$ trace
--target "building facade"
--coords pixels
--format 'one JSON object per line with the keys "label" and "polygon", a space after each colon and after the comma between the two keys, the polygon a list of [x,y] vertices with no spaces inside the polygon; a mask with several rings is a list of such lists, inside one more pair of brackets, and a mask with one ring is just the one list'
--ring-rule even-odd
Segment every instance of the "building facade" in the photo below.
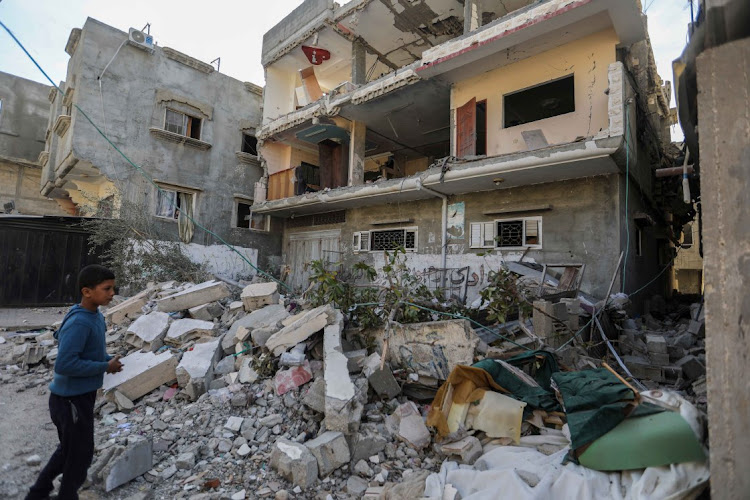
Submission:
{"label": "building facade", "polygon": [[48,106],[47,96],[51,87],[10,74],[0,72],[0,212],[34,215],[62,215],[66,213],[55,201],[40,195],[38,187],[43,172],[37,160],[44,149]]}
{"label": "building facade", "polygon": [[[215,71],[214,67],[171,48],[131,39],[130,34],[89,18],[81,29],[73,29],[65,49],[70,56],[66,80],[59,85],[63,92],[49,92],[50,107],[40,192],[56,199],[83,215],[90,213],[104,200],[110,200],[115,212],[123,200],[141,207],[166,234],[178,237],[208,258],[215,258],[215,237],[188,224],[178,223],[178,214],[182,210],[263,267],[278,259],[281,237],[269,217],[250,215],[254,185],[263,173],[258,161],[255,135],[261,121],[262,89],[254,84],[237,80]],[[160,187],[160,191],[105,141],[99,129]],[[84,117],[82,110],[95,123],[98,130]]]}
{"label": "building facade", "polygon": [[632,291],[644,284],[669,262],[667,234],[654,189],[654,169],[670,162],[663,151],[669,142],[670,113],[667,90],[656,72],[644,17],[636,0],[590,0],[507,1],[495,3],[428,0],[407,4],[356,0],[340,6],[326,0],[307,0],[265,35],[262,60],[267,77],[262,126],[258,133],[263,176],[256,187],[254,213],[284,218],[283,261],[290,266],[292,285],[305,286],[305,263],[318,258],[331,260],[364,259],[376,265],[382,263],[383,250],[404,246],[414,269],[460,269],[476,292],[484,286],[488,271],[510,261],[586,265],[582,289],[600,298],[605,294],[622,252],[626,271],[617,278],[616,290]]}

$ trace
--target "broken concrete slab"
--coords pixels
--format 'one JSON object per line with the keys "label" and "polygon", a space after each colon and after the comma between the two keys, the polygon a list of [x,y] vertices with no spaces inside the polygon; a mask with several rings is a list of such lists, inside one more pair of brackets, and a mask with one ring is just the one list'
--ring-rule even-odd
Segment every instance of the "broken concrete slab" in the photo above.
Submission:
{"label": "broken concrete slab", "polygon": [[113,307],[108,308],[103,314],[106,320],[113,324],[118,325],[129,319],[133,320],[142,314],[142,309],[148,301],[149,295],[157,288],[153,287],[148,287],[134,296]]}
{"label": "broken concrete slab", "polygon": [[334,316],[334,310],[332,306],[328,304],[308,311],[296,321],[273,334],[266,342],[265,347],[272,352],[275,356],[279,356],[287,350],[308,339],[310,336],[324,328]]}
{"label": "broken concrete slab", "polygon": [[145,351],[155,351],[162,347],[163,343],[163,339],[167,331],[169,325],[170,317],[167,313],[155,311],[148,314],[138,317],[127,329],[124,340],[129,344],[137,348],[141,348]]}
{"label": "broken concrete slab", "polygon": [[235,433],[239,433],[241,429],[244,419],[243,417],[234,416],[230,416],[224,426],[224,428],[229,430]]}
{"label": "broken concrete slab", "polygon": [[475,436],[468,436],[460,440],[450,443],[439,445],[440,452],[448,457],[457,456],[460,463],[471,465],[483,454],[483,449],[480,441]]}
{"label": "broken concrete slab", "polygon": [[289,316],[283,305],[275,304],[263,308],[253,312],[239,319],[233,323],[225,337],[226,341],[223,346],[226,354],[234,353],[234,344],[237,340],[237,335],[240,328],[250,330],[255,345],[264,345],[265,342],[261,343],[256,339],[254,333],[260,329],[268,329],[269,332],[267,338],[280,329],[279,325],[281,321]]}
{"label": "broken concrete slab", "polygon": [[358,430],[362,409],[362,404],[357,397],[357,390],[349,375],[348,360],[343,353],[341,342],[341,333],[343,329],[343,316],[340,311],[335,310],[332,323],[324,328],[324,377],[326,386],[325,407],[325,423],[327,429],[343,432],[348,435],[352,434]]}
{"label": "broken concrete slab", "polygon": [[650,354],[651,353],[668,354],[667,342],[664,336],[660,335],[651,334],[647,334],[645,337],[647,348]]}
{"label": "broken concrete slab", "polygon": [[276,441],[271,456],[271,466],[283,477],[298,486],[304,489],[308,488],[315,484],[318,478],[318,465],[317,460],[306,446],[286,439],[281,438]]}
{"label": "broken concrete slab", "polygon": [[316,459],[318,463],[319,476],[323,478],[335,470],[349,462],[351,457],[348,444],[345,437],[341,432],[328,431],[321,434],[317,437],[305,443],[305,445]]}
{"label": "broken concrete slab", "polygon": [[311,409],[319,413],[325,413],[325,391],[326,387],[324,378],[317,378],[314,382],[307,386],[302,396],[302,402]]}
{"label": "broken concrete slab", "polygon": [[417,407],[413,402],[409,401],[399,406],[386,420],[386,425],[398,438],[417,450],[421,450],[428,446],[431,440],[431,436]]}
{"label": "broken concrete slab", "polygon": [[241,294],[241,298],[245,311],[255,311],[267,305],[278,304],[279,300],[278,283],[274,282],[261,283],[251,284],[245,287]]}
{"label": "broken concrete slab", "polygon": [[187,289],[161,299],[157,300],[157,306],[159,311],[166,312],[172,312],[186,310],[204,304],[220,300],[231,295],[229,290],[225,283],[218,281],[212,280],[187,288]]}
{"label": "broken concrete slab", "polygon": [[361,349],[345,352],[344,353],[348,360],[348,369],[350,373],[358,373],[362,370],[364,362],[367,357],[367,349]]}
{"label": "broken concrete slab", "polygon": [[[158,355],[151,352],[142,352],[138,351],[121,359],[123,366],[122,371],[114,374],[104,374],[103,389],[106,394],[116,389],[132,401],[134,401],[162,385],[167,385],[176,379],[175,371],[177,366],[177,359],[168,350]],[[111,394],[110,399],[115,396]]]}
{"label": "broken concrete slab", "polygon": [[368,423],[363,423],[358,432],[353,439],[351,450],[352,455],[351,460],[354,463],[368,458],[379,453],[384,450],[388,441],[382,431],[376,424]]}
{"label": "broken concrete slab", "polygon": [[184,353],[175,372],[178,383],[193,401],[206,392],[213,378],[213,368],[218,361],[221,355],[220,344],[220,338],[213,341],[195,344],[192,349]]}
{"label": "broken concrete slab", "polygon": [[401,392],[401,388],[389,368],[386,364],[381,370],[381,356],[377,353],[373,353],[365,359],[363,366],[363,373],[368,379],[369,384],[378,395],[390,400],[397,396]]}
{"label": "broken concrete slab", "polygon": [[215,318],[219,317],[223,314],[224,310],[219,302],[212,302],[189,308],[189,313],[192,318],[207,321],[211,321]]}
{"label": "broken concrete slab", "polygon": [[26,343],[28,344],[24,344],[23,362],[24,366],[32,366],[38,364],[46,357],[47,351],[43,346],[30,344]]}
{"label": "broken concrete slab", "polygon": [[[468,320],[448,320],[441,321],[400,325],[395,323],[391,330],[388,346],[388,360],[393,368],[400,367],[416,373],[421,376],[442,380],[446,380],[453,368],[458,365],[471,365],[474,361],[474,353],[479,341]],[[375,332],[376,340],[382,349],[384,331]]]}
{"label": "broken concrete slab", "polygon": [[173,322],[169,328],[163,342],[169,346],[179,347],[187,342],[201,338],[209,337],[213,337],[214,322],[192,319],[181,319]]}
{"label": "broken concrete slab", "polygon": [[114,458],[110,460],[109,464],[104,468],[102,476],[106,475],[105,484],[105,490],[108,492],[116,488],[149,471],[153,466],[153,445],[151,439],[139,438],[130,443],[121,453]]}
{"label": "broken concrete slab", "polygon": [[699,321],[691,320],[688,326],[687,332],[697,337],[701,337],[701,338],[705,337],[705,320]]}

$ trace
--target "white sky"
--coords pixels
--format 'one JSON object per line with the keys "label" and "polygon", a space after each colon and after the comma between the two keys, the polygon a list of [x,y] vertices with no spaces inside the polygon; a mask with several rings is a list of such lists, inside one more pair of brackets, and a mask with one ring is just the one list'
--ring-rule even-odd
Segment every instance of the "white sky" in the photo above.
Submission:
{"label": "white sky", "polygon": [[[86,17],[92,17],[127,32],[131,26],[140,29],[151,22],[151,33],[159,45],[172,47],[205,62],[221,57],[221,72],[241,80],[263,85],[264,77],[260,62],[262,37],[264,33],[300,4],[303,0],[212,0],[133,0],[121,1],[99,0],[0,0],[0,18],[16,35],[56,83],[65,78],[68,56],[64,50],[71,28],[82,27]],[[641,0],[647,10],[649,30],[659,72],[663,80],[672,80],[671,61],[680,55],[685,45],[690,13],[688,0]],[[0,71],[48,84],[44,77],[4,31],[0,28]],[[682,133],[678,126],[673,128],[673,140],[681,140]]]}

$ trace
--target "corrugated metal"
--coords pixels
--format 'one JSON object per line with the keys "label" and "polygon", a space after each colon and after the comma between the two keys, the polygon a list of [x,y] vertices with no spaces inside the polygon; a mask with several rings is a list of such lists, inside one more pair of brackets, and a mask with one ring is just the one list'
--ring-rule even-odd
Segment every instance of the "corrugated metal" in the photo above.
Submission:
{"label": "corrugated metal", "polygon": [[97,255],[89,255],[88,232],[80,226],[82,219],[74,217],[49,217],[3,216],[0,219],[0,306],[40,306],[67,305],[77,302],[80,297],[76,285],[77,275],[82,267],[99,261]]}

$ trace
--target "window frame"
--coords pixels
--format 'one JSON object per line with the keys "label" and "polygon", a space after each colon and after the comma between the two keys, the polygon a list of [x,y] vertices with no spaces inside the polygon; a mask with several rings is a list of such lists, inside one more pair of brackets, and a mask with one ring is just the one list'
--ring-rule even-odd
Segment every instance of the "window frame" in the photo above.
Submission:
{"label": "window frame", "polygon": [[[495,219],[491,221],[473,222],[469,223],[469,248],[474,249],[492,249],[501,251],[524,250],[530,249],[534,250],[543,248],[543,216],[529,216],[527,217],[518,217]],[[504,222],[522,222],[522,241],[525,242],[527,237],[527,221],[537,221],[538,243],[529,245],[513,246],[500,246],[497,239],[498,235],[498,224]],[[480,225],[480,239],[482,243],[479,245],[473,244],[472,237],[475,225]],[[493,243],[491,246],[486,244],[487,241],[486,232],[488,224],[492,224],[493,232]]]}
{"label": "window frame", "polygon": [[[527,87],[502,94],[501,98],[502,108],[502,129],[509,129],[515,127],[523,126],[544,120],[566,115],[576,112],[576,103],[575,84],[576,82],[575,73],[571,73],[560,77],[555,78],[533,85]],[[573,85],[573,110],[547,117],[539,118],[535,120],[525,121],[526,122],[510,125],[508,124],[507,113],[508,113],[506,99],[511,96],[525,92],[547,85],[559,82],[568,78],[572,79]]]}
{"label": "window frame", "polygon": [[[252,198],[236,195],[233,198],[233,207],[231,223],[231,228],[250,231],[263,232],[270,232],[270,216],[266,214],[253,214],[252,207],[254,201]],[[250,212],[249,227],[242,227],[237,225],[237,218],[239,214],[239,204],[241,203],[250,206]],[[262,228],[252,227],[252,216],[263,217],[263,221]]]}
{"label": "window frame", "polygon": [[176,187],[167,187],[159,185],[156,192],[154,212],[151,214],[161,220],[177,222],[179,217],[173,215],[169,217],[160,215],[156,213],[159,207],[159,197],[162,191],[175,193],[175,210],[179,208],[176,205],[179,198],[179,194],[183,194],[190,195],[193,212],[193,217],[195,217],[197,192],[192,190],[185,189],[181,190]]}
{"label": "window frame", "polygon": [[418,251],[419,231],[418,226],[409,226],[405,227],[386,228],[366,231],[357,231],[353,233],[352,240],[352,249],[353,253],[363,253],[382,252],[387,250],[376,250],[372,249],[372,233],[401,230],[404,231],[404,242],[406,242],[406,234],[410,232],[414,234],[414,244],[412,248],[407,248],[404,246],[406,252],[414,253]]}
{"label": "window frame", "polygon": [[[192,115],[167,106],[165,106],[163,125],[163,130],[184,137],[197,140],[202,141],[204,118]],[[174,132],[167,128],[167,118],[169,111],[183,116],[183,133]],[[188,130],[189,120],[198,120],[199,124],[198,137],[192,137],[192,135],[188,135]]]}

